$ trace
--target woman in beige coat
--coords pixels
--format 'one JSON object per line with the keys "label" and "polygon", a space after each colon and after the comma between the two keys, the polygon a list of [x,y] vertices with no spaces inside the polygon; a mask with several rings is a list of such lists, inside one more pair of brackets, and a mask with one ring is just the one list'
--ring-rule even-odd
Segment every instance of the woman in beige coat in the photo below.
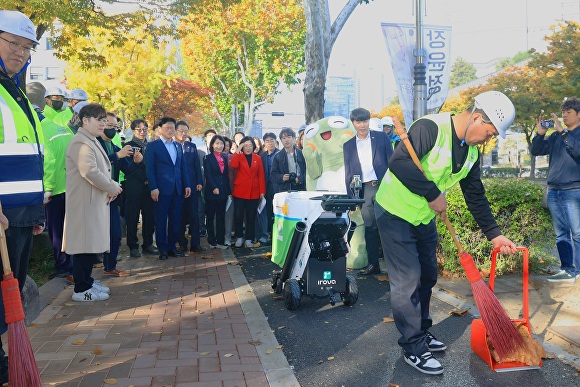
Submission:
{"label": "woman in beige coat", "polygon": [[80,109],[78,116],[81,127],[68,145],[66,157],[66,190],[67,194],[64,238],[63,243],[63,248],[66,253],[73,255],[73,273],[75,285],[72,299],[76,301],[95,301],[109,299],[109,289],[91,277],[92,266],[98,254],[108,251],[110,244],[110,211],[108,205],[122,191],[119,184],[111,178],[111,165],[104,150],[96,138],[102,134],[106,124],[106,111],[100,104],[87,104]]}

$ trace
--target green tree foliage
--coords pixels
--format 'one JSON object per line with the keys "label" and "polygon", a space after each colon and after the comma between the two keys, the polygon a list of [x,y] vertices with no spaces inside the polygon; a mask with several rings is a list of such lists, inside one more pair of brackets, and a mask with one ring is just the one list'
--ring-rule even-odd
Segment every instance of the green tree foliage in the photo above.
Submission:
{"label": "green tree foliage", "polygon": [[[116,35],[109,30],[101,27],[90,27],[86,36],[81,35],[75,36],[68,30],[72,27],[65,26],[62,33],[70,36],[70,45],[76,47],[76,51],[71,51],[66,71],[67,85],[68,89],[83,88],[88,94],[91,101],[101,103],[109,110],[124,114],[126,121],[146,116],[167,81],[176,77],[167,72],[175,55],[175,48],[171,49],[167,43],[158,43],[148,32],[147,26],[138,26],[127,32],[127,43],[120,47],[112,47],[111,41]],[[87,51],[104,58],[104,64],[100,66],[88,66],[84,55]]]}
{"label": "green tree foliage", "polygon": [[[518,246],[528,247],[530,254],[530,270],[537,270],[547,262],[553,262],[554,258],[549,252],[553,246],[554,240],[551,218],[549,212],[541,207],[541,200],[543,193],[543,186],[521,179],[484,179],[483,181],[491,208],[502,233]],[[466,206],[460,187],[457,186],[447,192],[446,197],[448,204],[447,214],[465,250],[472,255],[479,269],[489,269],[491,252],[493,247],[483,234]],[[438,259],[440,269],[452,272],[462,272],[461,266],[458,261],[457,249],[444,224],[438,220],[437,225],[439,234]],[[521,269],[521,260],[503,257],[498,266],[498,274]]]}
{"label": "green tree foliage", "polygon": [[469,82],[473,80],[477,79],[476,73],[476,69],[473,64],[470,63],[461,57],[458,57],[452,66],[451,70],[450,83],[450,88],[452,88]]}
{"label": "green tree foliage", "polygon": [[507,67],[512,66],[527,59],[530,59],[535,51],[534,49],[531,49],[527,51],[521,51],[515,54],[513,57],[501,58],[496,65],[496,70],[501,70]]}
{"label": "green tree foliage", "polygon": [[185,68],[191,80],[210,90],[210,95],[216,113],[222,122],[226,128],[234,104],[245,114],[245,131],[249,132],[256,107],[272,100],[280,83],[291,85],[298,82],[296,75],[304,70],[304,37],[305,31],[303,9],[299,0],[240,0],[230,4],[208,1],[202,7],[192,8],[190,13],[181,19],[180,24],[182,54]]}

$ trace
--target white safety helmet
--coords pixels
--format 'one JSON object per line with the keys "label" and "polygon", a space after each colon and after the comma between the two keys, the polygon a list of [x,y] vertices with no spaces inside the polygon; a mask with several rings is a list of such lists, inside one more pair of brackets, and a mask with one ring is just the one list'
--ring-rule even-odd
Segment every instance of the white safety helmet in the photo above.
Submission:
{"label": "white safety helmet", "polygon": [[381,123],[381,120],[378,118],[374,117],[369,119],[369,128],[370,130],[381,131],[383,130]]}
{"label": "white safety helmet", "polygon": [[75,100],[84,101],[88,100],[88,96],[86,92],[82,89],[73,89],[69,94],[68,98],[72,100]]}
{"label": "white safety helmet", "polygon": [[0,31],[7,32],[17,36],[31,40],[34,44],[40,44],[36,38],[36,30],[34,25],[30,19],[25,15],[18,11],[0,10]]}
{"label": "white safety helmet", "polygon": [[506,138],[506,131],[515,119],[515,107],[509,98],[503,93],[496,91],[487,91],[475,97],[475,104],[476,108],[482,109],[488,117],[499,133],[502,138]]}
{"label": "white safety helmet", "polygon": [[390,126],[394,126],[394,123],[391,117],[390,116],[386,116],[381,119],[381,125],[384,126],[386,125]]}
{"label": "white safety helmet", "polygon": [[86,106],[89,105],[89,102],[86,101],[82,101],[78,103],[73,107],[73,111],[77,114],[80,113],[81,109]]}
{"label": "white safety helmet", "polygon": [[66,98],[66,95],[64,91],[58,87],[51,87],[47,89],[46,90],[44,96],[45,98],[51,96],[61,96],[65,98]]}

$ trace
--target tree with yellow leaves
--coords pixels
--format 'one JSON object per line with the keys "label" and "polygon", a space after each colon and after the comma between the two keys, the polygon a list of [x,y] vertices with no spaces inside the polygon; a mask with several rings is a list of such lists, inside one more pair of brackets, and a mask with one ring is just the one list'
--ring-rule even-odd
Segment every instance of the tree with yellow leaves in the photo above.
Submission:
{"label": "tree with yellow leaves", "polygon": [[[67,60],[66,77],[67,89],[81,88],[88,92],[90,100],[104,105],[107,110],[111,110],[121,114],[123,119],[127,121],[146,116],[167,81],[176,77],[169,70],[174,61],[175,49],[170,47],[168,43],[155,41],[154,37],[148,33],[148,26],[142,25],[127,31],[127,39],[124,45],[118,47],[114,46],[115,35],[110,30],[99,27],[89,27],[87,36],[76,36],[65,26],[62,33],[70,38],[70,44],[75,47],[75,51],[69,53]],[[86,59],[87,55],[103,58],[104,65],[96,67],[86,65]]]}

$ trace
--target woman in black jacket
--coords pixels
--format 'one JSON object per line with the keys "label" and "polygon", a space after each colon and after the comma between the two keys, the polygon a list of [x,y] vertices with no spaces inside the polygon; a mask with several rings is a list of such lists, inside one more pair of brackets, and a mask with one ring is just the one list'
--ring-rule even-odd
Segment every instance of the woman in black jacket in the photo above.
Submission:
{"label": "woman in black jacket", "polygon": [[228,246],[224,245],[225,228],[225,209],[228,197],[231,193],[228,170],[228,162],[227,157],[222,153],[224,148],[225,142],[224,138],[219,135],[215,135],[211,140],[209,146],[211,153],[205,156],[204,160],[205,190],[205,199],[207,223],[206,224],[208,236],[207,240],[212,248],[218,248],[227,249]]}

